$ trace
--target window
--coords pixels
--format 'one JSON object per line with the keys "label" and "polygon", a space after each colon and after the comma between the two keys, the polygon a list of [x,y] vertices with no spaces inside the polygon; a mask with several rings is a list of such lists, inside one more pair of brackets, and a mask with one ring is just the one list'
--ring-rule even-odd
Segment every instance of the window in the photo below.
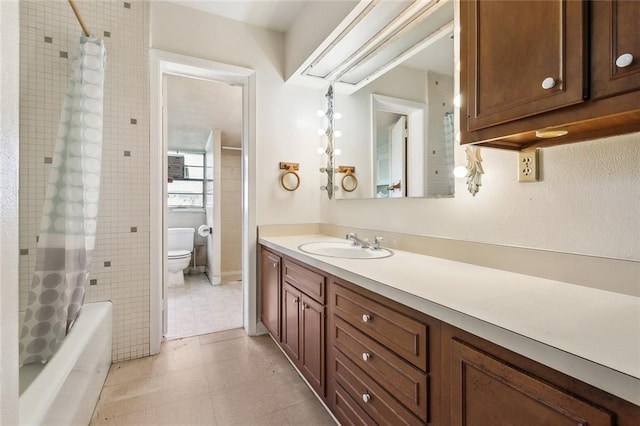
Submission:
{"label": "window", "polygon": [[168,155],[173,156],[182,156],[184,159],[184,177],[179,179],[177,178],[170,179],[168,186],[168,208],[204,208],[204,176],[205,154],[199,153],[172,151],[168,151]]}

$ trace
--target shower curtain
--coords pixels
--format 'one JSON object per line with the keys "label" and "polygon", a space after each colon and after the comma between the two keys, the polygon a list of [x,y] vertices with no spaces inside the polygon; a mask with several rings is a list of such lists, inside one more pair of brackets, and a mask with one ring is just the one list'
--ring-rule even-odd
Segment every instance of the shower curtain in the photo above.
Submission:
{"label": "shower curtain", "polygon": [[445,163],[449,169],[447,172],[446,176],[448,176],[448,194],[453,195],[455,186],[453,171],[454,161],[454,115],[450,112],[444,113],[444,128],[445,150]]}
{"label": "shower curtain", "polygon": [[44,363],[51,359],[63,340],[79,312],[83,302],[95,241],[101,170],[105,51],[102,40],[91,37],[81,37],[76,52],[68,87],[63,104],[45,198],[37,246],[36,263],[28,295],[28,300],[20,338],[20,365],[39,362]]}

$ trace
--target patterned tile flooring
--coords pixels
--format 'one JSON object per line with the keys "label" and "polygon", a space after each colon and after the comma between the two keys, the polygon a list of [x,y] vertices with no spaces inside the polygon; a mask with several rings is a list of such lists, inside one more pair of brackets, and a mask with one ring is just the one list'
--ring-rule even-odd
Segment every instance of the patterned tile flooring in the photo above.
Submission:
{"label": "patterned tile flooring", "polygon": [[268,426],[272,425],[327,426],[336,424],[332,417],[300,377],[294,368],[269,336],[248,337],[242,328],[215,333],[163,342],[158,355],[121,362],[112,365],[90,424],[94,426],[103,425],[158,425]]}
{"label": "patterned tile flooring", "polygon": [[168,333],[164,336],[166,340],[193,336],[242,327],[243,323],[242,318],[243,313],[242,302],[242,281],[235,281],[215,286],[210,284],[205,274],[185,275],[185,285],[180,287],[168,287],[169,298],[168,303]]}

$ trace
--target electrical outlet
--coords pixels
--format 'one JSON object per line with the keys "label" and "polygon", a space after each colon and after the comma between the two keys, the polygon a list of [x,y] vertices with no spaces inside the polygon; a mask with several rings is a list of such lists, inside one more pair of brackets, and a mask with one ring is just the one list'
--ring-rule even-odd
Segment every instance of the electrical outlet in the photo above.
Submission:
{"label": "electrical outlet", "polygon": [[534,149],[532,150],[525,150],[519,152],[518,166],[518,182],[534,182],[538,181],[539,176],[539,172],[538,149]]}

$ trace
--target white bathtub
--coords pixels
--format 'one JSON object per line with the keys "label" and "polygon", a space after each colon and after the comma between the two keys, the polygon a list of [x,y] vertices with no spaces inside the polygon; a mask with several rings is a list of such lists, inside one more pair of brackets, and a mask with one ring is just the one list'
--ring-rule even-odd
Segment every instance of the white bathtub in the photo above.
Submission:
{"label": "white bathtub", "polygon": [[22,367],[20,373],[19,420],[21,425],[88,425],[90,420],[111,364],[112,332],[112,304],[108,302],[84,304],[75,323],[60,349],[46,365],[33,364]]}

